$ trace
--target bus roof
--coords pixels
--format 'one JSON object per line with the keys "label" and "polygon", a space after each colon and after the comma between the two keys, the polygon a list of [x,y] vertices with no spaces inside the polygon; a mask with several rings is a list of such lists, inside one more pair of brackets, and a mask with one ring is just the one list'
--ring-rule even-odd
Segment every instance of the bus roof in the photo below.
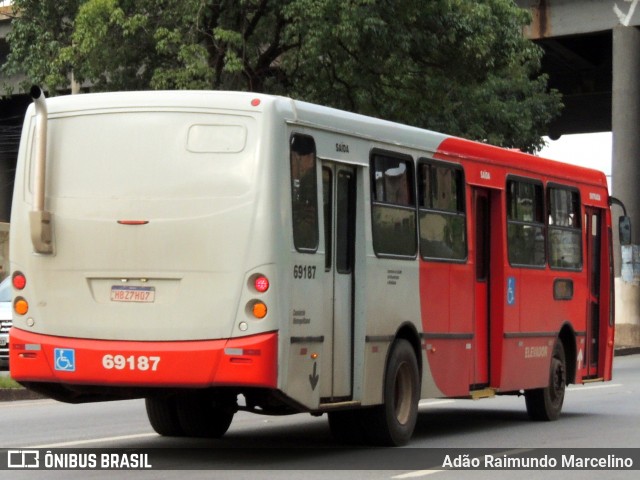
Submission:
{"label": "bus roof", "polygon": [[[144,108],[183,108],[199,110],[220,110],[258,112],[274,111],[286,122],[340,133],[344,135],[375,140],[399,146],[418,149],[453,160],[481,161],[500,166],[538,173],[542,172],[553,177],[576,181],[607,188],[606,176],[600,171],[547,159],[515,150],[502,148],[415,127],[284,97],[251,92],[213,91],[135,91],[98,93],[52,97],[46,100],[50,116],[71,112],[110,110],[126,110]],[[28,114],[35,114],[31,106]]]}

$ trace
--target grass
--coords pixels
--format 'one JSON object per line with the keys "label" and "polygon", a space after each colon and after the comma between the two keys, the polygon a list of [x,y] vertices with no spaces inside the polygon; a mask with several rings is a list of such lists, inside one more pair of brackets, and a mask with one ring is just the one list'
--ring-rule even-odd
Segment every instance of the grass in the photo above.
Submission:
{"label": "grass", "polygon": [[0,389],[14,389],[23,388],[22,386],[7,376],[0,376]]}

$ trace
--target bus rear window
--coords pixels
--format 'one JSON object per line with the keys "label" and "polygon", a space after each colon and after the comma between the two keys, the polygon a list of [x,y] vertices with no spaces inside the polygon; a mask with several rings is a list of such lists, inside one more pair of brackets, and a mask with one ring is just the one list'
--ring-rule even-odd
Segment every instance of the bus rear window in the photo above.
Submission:
{"label": "bus rear window", "polygon": [[190,152],[199,153],[237,153],[242,151],[245,145],[247,133],[245,127],[241,125],[231,125],[200,124],[192,125],[189,129],[187,139],[187,148]]}
{"label": "bus rear window", "polygon": [[55,198],[68,200],[72,199],[165,200],[205,199],[240,196],[250,191],[253,185],[255,168],[254,141],[251,134],[255,129],[254,119],[248,117],[189,112],[141,111],[116,112],[106,111],[101,113],[72,114],[53,118],[49,120],[48,177],[48,194]]}

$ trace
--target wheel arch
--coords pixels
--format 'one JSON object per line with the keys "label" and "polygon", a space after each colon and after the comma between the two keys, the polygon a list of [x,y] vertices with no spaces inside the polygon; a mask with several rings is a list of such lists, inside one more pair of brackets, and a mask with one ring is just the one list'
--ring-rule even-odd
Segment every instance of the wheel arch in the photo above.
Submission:
{"label": "wheel arch", "polygon": [[423,371],[422,346],[420,336],[414,324],[405,321],[398,329],[395,336],[394,341],[398,339],[405,339],[410,343],[414,351],[418,365],[419,373],[421,379]]}
{"label": "wheel arch", "polygon": [[565,322],[562,326],[558,335],[558,340],[562,342],[565,352],[566,374],[566,378],[567,384],[575,383],[577,371],[577,349],[576,334],[572,326],[569,322]]}

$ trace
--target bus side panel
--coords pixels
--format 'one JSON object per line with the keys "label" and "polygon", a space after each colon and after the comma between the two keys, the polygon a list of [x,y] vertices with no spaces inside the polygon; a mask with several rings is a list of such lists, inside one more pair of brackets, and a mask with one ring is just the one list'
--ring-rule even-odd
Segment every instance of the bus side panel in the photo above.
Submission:
{"label": "bus side panel", "polygon": [[553,290],[555,277],[567,277],[567,272],[559,272],[552,276],[547,268],[513,268],[505,261],[504,293],[499,300],[504,306],[504,322],[501,334],[503,345],[499,381],[495,386],[504,391],[544,387],[548,384],[549,367],[554,344],[562,324],[575,318],[568,302],[554,301]]}
{"label": "bus side panel", "polygon": [[421,262],[420,273],[421,316],[425,338],[425,351],[430,371],[439,390],[446,396],[462,396],[468,394],[473,368],[472,332],[473,308],[474,301],[472,272],[470,266],[441,262]]}
{"label": "bus side panel", "polygon": [[[417,333],[420,329],[419,325],[414,324],[420,313],[420,299],[415,293],[419,278],[419,274],[417,261],[409,260],[397,260],[367,256],[367,283],[365,349],[365,373],[363,381],[363,405],[379,404],[382,400],[385,365],[387,357],[398,330],[402,325],[413,324]],[[423,391],[433,392],[433,382],[428,370],[423,368]]]}
{"label": "bus side panel", "polygon": [[[283,292],[284,298],[281,322],[282,335],[279,374],[279,388],[290,398],[309,409],[317,409],[324,386],[332,378],[326,373],[331,370],[330,342],[330,332],[327,327],[324,299],[325,271],[322,238],[322,205],[320,194],[322,187],[321,167],[316,158],[317,141],[312,130],[301,128],[289,129],[283,121],[271,137],[283,139],[278,143],[282,148],[275,147],[276,170],[283,173],[277,177],[281,194],[278,211],[282,219],[282,241],[278,247],[283,253]],[[294,226],[293,198],[305,200],[306,215],[302,217],[305,223]],[[294,134],[307,141],[309,150],[298,154],[294,170],[292,163]],[[301,237],[297,240],[305,246],[297,250],[294,241],[295,232]],[[315,205],[309,193],[315,191],[315,195]]]}

